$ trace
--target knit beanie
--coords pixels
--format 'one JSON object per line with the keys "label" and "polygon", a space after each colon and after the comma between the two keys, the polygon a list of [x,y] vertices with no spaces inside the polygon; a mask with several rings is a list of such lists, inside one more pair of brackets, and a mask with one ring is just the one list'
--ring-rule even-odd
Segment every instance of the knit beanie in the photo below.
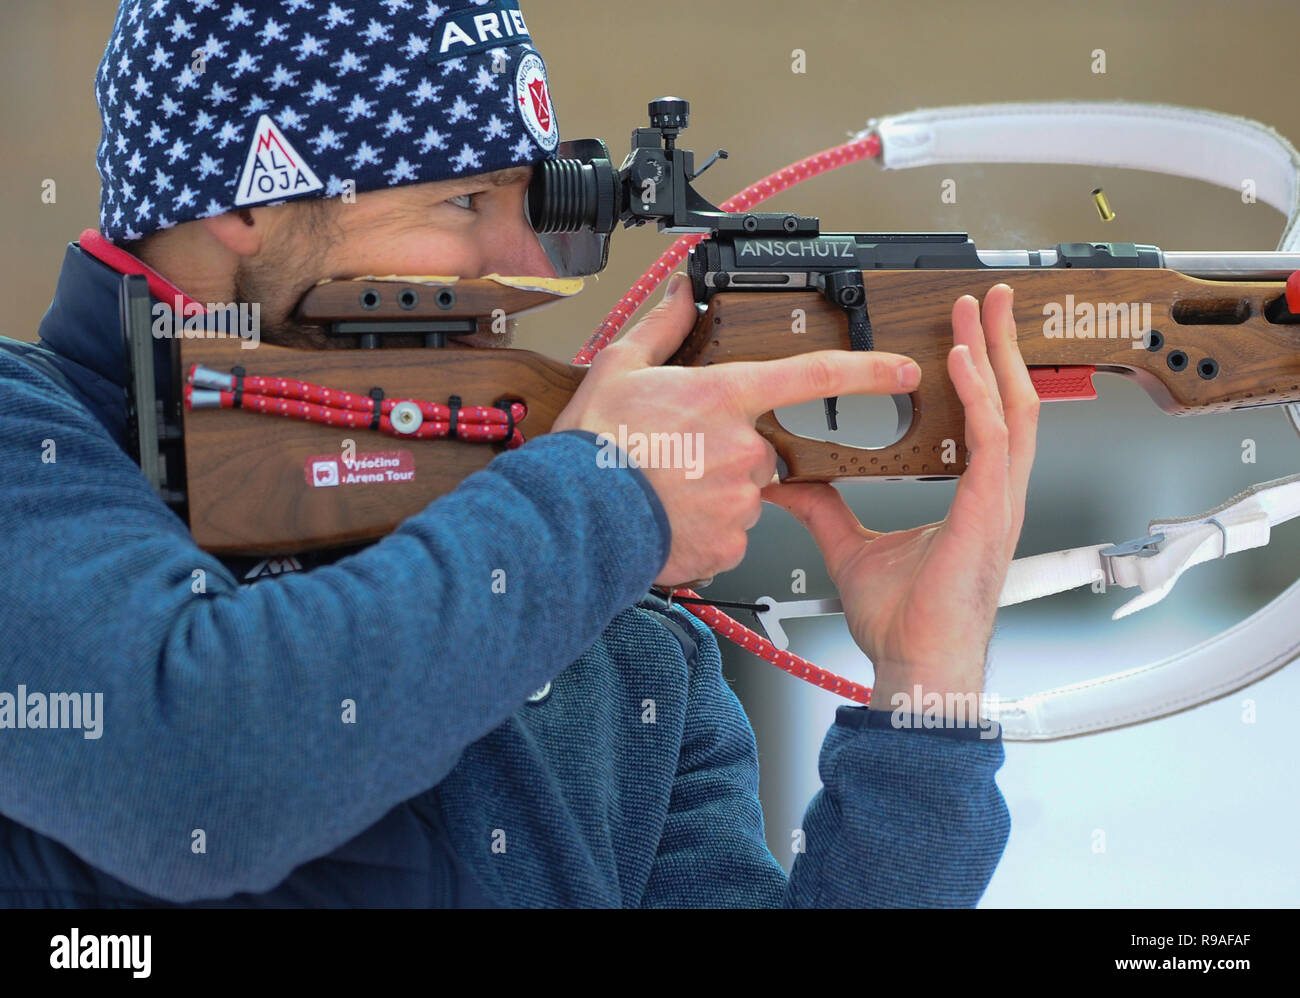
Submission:
{"label": "knit beanie", "polygon": [[183,222],[250,206],[346,194],[484,173],[554,157],[559,138],[543,60],[534,47],[517,0],[454,0],[450,6],[415,0],[123,0],[94,82],[103,128],[96,159],[102,183],[100,230],[112,242],[130,241]]}

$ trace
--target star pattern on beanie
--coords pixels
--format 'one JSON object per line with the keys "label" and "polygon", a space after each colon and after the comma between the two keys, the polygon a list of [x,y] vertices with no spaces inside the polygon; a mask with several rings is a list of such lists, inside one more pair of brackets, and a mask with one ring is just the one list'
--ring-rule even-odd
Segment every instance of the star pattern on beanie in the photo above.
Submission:
{"label": "star pattern on beanie", "polygon": [[559,139],[546,74],[516,0],[468,0],[451,7],[420,0],[123,0],[94,82],[103,128],[96,159],[102,181],[100,230],[111,241],[130,241],[173,225],[249,206],[428,182],[530,164],[554,155]]}

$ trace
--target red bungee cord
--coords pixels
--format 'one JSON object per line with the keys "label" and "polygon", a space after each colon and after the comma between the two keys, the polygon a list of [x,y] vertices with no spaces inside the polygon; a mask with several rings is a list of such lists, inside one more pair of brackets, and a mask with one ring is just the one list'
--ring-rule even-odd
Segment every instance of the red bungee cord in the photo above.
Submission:
{"label": "red bungee cord", "polygon": [[[684,602],[680,605],[730,641],[796,677],[862,704],[869,704],[872,690],[828,671],[792,653],[778,649],[769,641],[715,607]],[[784,190],[819,174],[853,162],[878,156],[881,150],[880,138],[874,133],[802,159],[756,182],[720,205],[727,212],[742,212]],[[574,359],[573,364],[589,365],[596,353],[611,342],[624,325],[655,289],[685,258],[690,249],[704,238],[704,234],[691,234],[678,238],[636,282],[602,321]],[[672,596],[688,600],[702,599],[692,589],[680,587],[672,590]]]}
{"label": "red bungee cord", "polygon": [[[516,449],[526,441],[516,425],[528,414],[524,404],[516,401],[505,408],[479,406],[455,407],[455,430],[452,434],[452,406],[405,398],[376,398],[292,379],[244,375],[242,379],[195,364],[188,369],[183,399],[188,409],[218,408],[233,409],[238,408],[328,425],[360,429],[372,428],[391,436],[421,439],[439,439],[454,435],[458,439],[476,442],[504,442],[507,449]],[[374,411],[378,400],[378,420]]]}

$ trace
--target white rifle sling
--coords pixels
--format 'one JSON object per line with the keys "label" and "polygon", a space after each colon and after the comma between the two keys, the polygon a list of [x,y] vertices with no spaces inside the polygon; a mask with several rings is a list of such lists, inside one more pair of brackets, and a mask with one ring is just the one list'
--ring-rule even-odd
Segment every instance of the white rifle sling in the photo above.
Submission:
{"label": "white rifle sling", "polygon": [[953,163],[1022,163],[1085,165],[1137,169],[1200,180],[1241,192],[1244,178],[1255,181],[1255,197],[1280,211],[1288,220],[1279,249],[1300,249],[1300,156],[1286,138],[1260,122],[1215,112],[1160,104],[1061,101],[973,105],[921,110],[880,120],[867,129],[881,136],[883,168],[894,169]]}
{"label": "white rifle sling", "polygon": [[[1256,181],[1255,197],[1279,210],[1288,218],[1278,250],[1300,251],[1300,155],[1283,136],[1259,122],[1220,113],[1165,105],[1118,102],[1044,102],[962,106],[918,111],[873,122],[868,130],[879,133],[885,169],[960,163],[1053,163],[1138,169],[1192,178],[1240,191],[1244,177]],[[1092,680],[1007,700],[986,698],[986,714],[1001,723],[1004,737],[1011,740],[1053,739],[1145,721],[1211,700],[1251,683],[1300,656],[1300,584],[1296,583],[1260,610],[1222,634],[1166,659]],[[1099,545],[1017,559],[1011,566],[999,605],[1009,605],[1093,583],[1100,576],[1110,585],[1141,588],[1142,592],[1115,612],[1115,619],[1157,603],[1191,566],[1268,543],[1271,527],[1300,515],[1300,475],[1256,486],[1200,516],[1150,521],[1147,537],[1117,545]],[[1294,427],[1300,432],[1300,404],[1284,407]]]}

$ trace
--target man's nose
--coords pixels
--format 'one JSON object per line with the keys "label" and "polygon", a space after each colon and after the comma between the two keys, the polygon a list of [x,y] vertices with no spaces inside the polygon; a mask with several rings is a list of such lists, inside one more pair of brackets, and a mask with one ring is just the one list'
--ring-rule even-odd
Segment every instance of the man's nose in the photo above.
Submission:
{"label": "man's nose", "polygon": [[487,271],[512,276],[551,277],[558,276],[536,234],[522,215],[508,231],[500,233],[500,251],[492,255]]}

